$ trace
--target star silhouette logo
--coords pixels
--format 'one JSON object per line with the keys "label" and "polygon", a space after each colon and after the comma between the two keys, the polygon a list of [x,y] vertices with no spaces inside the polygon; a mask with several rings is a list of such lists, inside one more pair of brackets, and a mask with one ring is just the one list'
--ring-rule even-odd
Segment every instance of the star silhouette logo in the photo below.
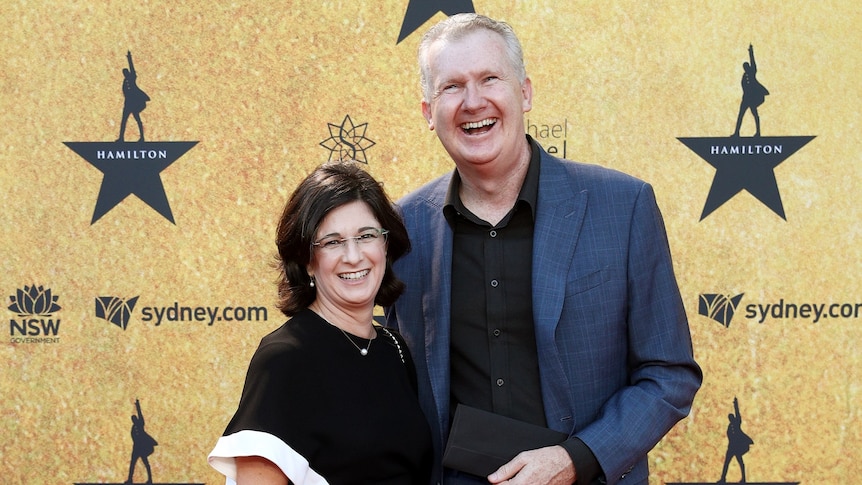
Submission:
{"label": "star silhouette logo", "polygon": [[141,142],[133,143],[111,142],[63,142],[72,150],[104,174],[91,222],[93,224],[130,195],[135,195],[170,222],[176,224],[159,174],[194,146],[198,141],[183,141],[181,142]]}
{"label": "star silhouette logo", "polygon": [[[770,93],[757,79],[757,65],[755,61],[754,48],[750,45],[748,49],[749,61],[742,64],[743,72],[741,79],[742,95],[734,133],[728,137],[681,137],[677,139],[715,168],[715,175],[700,218],[701,221],[744,189],[785,221],[786,217],[774,171],[776,167],[812,140],[815,136],[784,136],[762,137],[759,107]],[[741,136],[742,122],[749,112],[755,124],[755,133],[751,136]]]}
{"label": "star silhouette logo", "polygon": [[396,45],[415,31],[438,12],[442,12],[448,16],[454,15],[458,13],[476,13],[472,0],[409,0],[409,1]]}
{"label": "star silhouette logo", "polygon": [[[135,195],[170,222],[176,224],[159,174],[199,142],[195,141],[157,142],[145,140],[142,113],[151,99],[137,83],[138,77],[130,50],[126,55],[128,67],[122,69],[122,91],[124,99],[118,139],[112,142],[63,142],[69,148],[104,174],[91,222],[93,224],[130,195]],[[139,140],[132,142],[125,142],[127,123],[130,117],[135,121]]]}
{"label": "star silhouette logo", "polygon": [[797,137],[731,138],[710,137],[700,138],[677,138],[681,142],[716,169],[715,175],[701,215],[701,221],[744,189],[783,219],[786,218],[774,171],[776,167],[814,138],[814,136],[795,136]]}
{"label": "star silhouette logo", "polygon": [[330,136],[319,144],[330,151],[329,160],[353,160],[366,164],[368,163],[365,151],[376,144],[374,141],[366,137],[367,123],[355,125],[349,115],[346,115],[344,119],[340,125],[328,123],[329,132]]}

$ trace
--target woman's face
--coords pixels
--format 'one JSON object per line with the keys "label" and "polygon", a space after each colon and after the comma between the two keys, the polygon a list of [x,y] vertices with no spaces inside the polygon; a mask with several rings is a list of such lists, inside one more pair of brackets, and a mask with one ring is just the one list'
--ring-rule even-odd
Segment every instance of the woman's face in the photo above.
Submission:
{"label": "woman's face", "polygon": [[[322,221],[314,238],[314,242],[319,244],[312,247],[311,260],[307,269],[314,278],[317,291],[316,304],[337,312],[366,311],[373,308],[375,298],[386,270],[386,246],[385,237],[368,238],[369,234],[378,234],[373,230],[380,229],[380,224],[367,204],[362,201],[355,201],[336,208],[328,213]],[[341,245],[332,242],[366,234],[364,242],[360,243],[354,239],[348,239]]]}

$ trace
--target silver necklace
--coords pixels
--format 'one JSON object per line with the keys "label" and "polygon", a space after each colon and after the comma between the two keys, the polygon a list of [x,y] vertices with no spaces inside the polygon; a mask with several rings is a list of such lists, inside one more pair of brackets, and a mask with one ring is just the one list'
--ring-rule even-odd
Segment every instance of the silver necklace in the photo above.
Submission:
{"label": "silver necklace", "polygon": [[[374,338],[368,339],[368,345],[364,348],[360,347],[344,330],[336,326],[341,332],[359,352],[361,356],[367,356],[368,352],[373,341]],[[375,333],[376,336],[376,330]]]}

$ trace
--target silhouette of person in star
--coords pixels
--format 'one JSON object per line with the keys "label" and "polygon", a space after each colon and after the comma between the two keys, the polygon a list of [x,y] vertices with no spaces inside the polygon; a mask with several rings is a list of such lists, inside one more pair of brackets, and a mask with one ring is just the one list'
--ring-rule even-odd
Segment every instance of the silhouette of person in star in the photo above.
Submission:
{"label": "silhouette of person in star", "polygon": [[137,412],[137,416],[132,414],[131,419],[133,423],[131,430],[131,436],[133,441],[133,445],[128,480],[124,483],[132,485],[135,466],[138,459],[141,459],[147,471],[147,484],[152,484],[152,477],[151,468],[147,457],[154,452],[154,447],[158,444],[155,439],[148,434],[144,429],[145,423],[138,398],[137,398],[135,404]]}
{"label": "silhouette of person in star", "polygon": [[749,451],[750,447],[754,442],[749,436],[742,431],[741,426],[742,421],[737,398],[733,398],[735,414],[728,414],[729,423],[727,428],[728,446],[721,478],[717,483],[726,483],[726,476],[731,459],[735,457],[740,466],[741,474],[741,479],[739,483],[746,483],[745,467],[742,456]]}
{"label": "silhouette of person in star", "polygon": [[150,100],[149,96],[142,90],[136,84],[137,75],[133,64],[131,52],[128,50],[127,57],[129,67],[123,69],[124,79],[122,88],[124,96],[124,105],[119,135],[118,142],[124,141],[125,131],[128,117],[132,115],[137,123],[140,137],[138,141],[143,143],[144,139],[144,130],[140,115],[140,112],[144,110],[146,106],[146,102]]}
{"label": "silhouette of person in star", "polygon": [[756,78],[757,69],[752,44],[749,47],[749,54],[750,62],[743,63],[744,72],[741,81],[741,85],[743,93],[738,115],[734,137],[739,137],[741,124],[746,111],[750,110],[754,118],[756,128],[755,137],[760,137],[760,120],[757,108],[765,101],[765,97],[769,92]]}

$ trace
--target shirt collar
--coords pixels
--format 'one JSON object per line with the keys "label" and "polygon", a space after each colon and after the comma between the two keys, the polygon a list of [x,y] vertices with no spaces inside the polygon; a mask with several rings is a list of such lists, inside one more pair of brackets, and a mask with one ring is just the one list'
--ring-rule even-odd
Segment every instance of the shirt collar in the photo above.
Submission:
{"label": "shirt collar", "polygon": [[[519,193],[518,199],[515,204],[526,203],[529,208],[534,220],[536,209],[538,196],[540,165],[540,146],[529,134],[525,135],[530,146],[531,152],[530,160],[527,172]],[[458,213],[464,213],[466,210],[460,198],[459,193],[460,187],[462,182],[457,168],[455,168],[448,188],[443,207],[444,215],[451,224],[451,217]]]}

